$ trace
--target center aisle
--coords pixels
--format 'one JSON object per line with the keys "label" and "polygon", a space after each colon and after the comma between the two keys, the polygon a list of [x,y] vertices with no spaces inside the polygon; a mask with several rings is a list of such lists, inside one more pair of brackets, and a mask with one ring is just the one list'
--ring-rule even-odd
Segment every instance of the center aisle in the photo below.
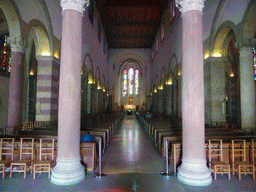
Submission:
{"label": "center aisle", "polygon": [[136,119],[135,115],[131,116],[125,116],[121,123],[120,128],[114,136],[110,145],[103,156],[102,161],[102,171],[108,174],[135,173],[159,173],[164,170],[164,166],[165,164],[159,153],[155,147],[150,141]]}

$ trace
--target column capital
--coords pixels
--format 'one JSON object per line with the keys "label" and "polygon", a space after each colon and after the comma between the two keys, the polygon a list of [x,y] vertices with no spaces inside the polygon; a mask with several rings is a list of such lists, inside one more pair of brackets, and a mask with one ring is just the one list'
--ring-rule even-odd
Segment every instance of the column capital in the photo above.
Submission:
{"label": "column capital", "polygon": [[7,40],[8,44],[11,46],[11,50],[12,54],[14,52],[19,52],[23,53],[26,47],[25,48],[26,44],[26,41],[20,36],[16,37],[18,36],[13,36],[15,37],[8,37]]}
{"label": "column capital", "polygon": [[198,11],[202,11],[202,10],[204,6],[204,1],[206,0],[176,0],[176,7],[183,13],[187,12],[188,11],[196,11],[194,10]]}
{"label": "column capital", "polygon": [[82,14],[85,9],[85,6],[87,6],[88,8],[89,4],[89,0],[61,0],[61,3],[62,11],[64,11],[68,9],[75,10],[81,12]]}
{"label": "column capital", "polygon": [[254,38],[245,39],[247,38],[242,38],[238,40],[235,44],[236,48],[241,49],[239,48],[248,47],[254,47],[256,44],[256,39]]}

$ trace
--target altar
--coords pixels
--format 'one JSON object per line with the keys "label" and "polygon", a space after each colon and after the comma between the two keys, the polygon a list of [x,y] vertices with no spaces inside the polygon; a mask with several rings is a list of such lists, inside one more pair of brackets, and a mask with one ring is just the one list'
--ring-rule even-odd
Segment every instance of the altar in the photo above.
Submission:
{"label": "altar", "polygon": [[136,109],[136,105],[124,105],[124,109],[125,111],[130,110],[135,111]]}

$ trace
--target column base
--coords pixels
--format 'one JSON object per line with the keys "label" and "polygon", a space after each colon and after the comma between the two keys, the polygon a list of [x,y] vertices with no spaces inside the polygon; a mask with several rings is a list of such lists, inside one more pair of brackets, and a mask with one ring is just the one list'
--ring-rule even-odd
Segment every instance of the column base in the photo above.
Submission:
{"label": "column base", "polygon": [[212,180],[211,172],[210,170],[206,165],[206,160],[202,160],[187,158],[183,158],[182,161],[182,163],[180,167],[178,167],[178,171],[177,176],[179,181],[185,184],[191,185],[194,186],[205,186],[211,184]]}
{"label": "column base", "polygon": [[85,178],[85,169],[83,165],[81,164],[80,157],[76,157],[74,158],[59,158],[58,157],[56,166],[53,168],[51,176],[51,181],[53,184],[60,185],[69,185],[78,183],[82,182]]}

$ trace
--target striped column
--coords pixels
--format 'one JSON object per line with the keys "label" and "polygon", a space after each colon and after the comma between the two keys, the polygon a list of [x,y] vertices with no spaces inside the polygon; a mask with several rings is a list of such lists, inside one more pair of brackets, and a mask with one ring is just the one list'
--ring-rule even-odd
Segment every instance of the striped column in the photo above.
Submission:
{"label": "striped column", "polygon": [[225,58],[220,58],[210,57],[205,60],[205,74],[210,75],[205,77],[207,86],[205,86],[206,91],[205,92],[206,96],[205,103],[206,122],[209,123],[222,123],[226,122],[226,114],[224,108],[223,110],[223,105],[225,101],[226,96],[225,93],[226,80],[225,73]]}
{"label": "striped column", "polygon": [[37,88],[36,112],[36,121],[57,121],[58,117],[57,115],[58,113],[58,90],[59,68],[59,60],[52,56],[39,56],[37,57],[38,63]]}
{"label": "striped column", "polygon": [[255,129],[256,124],[255,117],[256,117],[255,108],[255,91],[254,74],[253,53],[253,47],[254,47],[256,43],[256,38],[251,38],[253,39],[239,39],[236,45],[239,49],[240,69],[240,87],[241,109],[241,124],[242,130],[249,133],[250,132],[254,132],[256,128]]}

